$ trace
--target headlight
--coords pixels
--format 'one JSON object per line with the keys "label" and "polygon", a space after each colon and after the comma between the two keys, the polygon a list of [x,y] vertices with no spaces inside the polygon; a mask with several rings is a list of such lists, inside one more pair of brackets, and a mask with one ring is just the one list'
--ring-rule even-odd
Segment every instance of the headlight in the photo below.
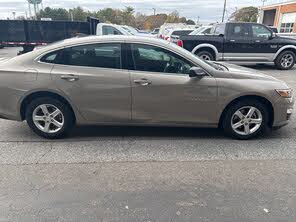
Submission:
{"label": "headlight", "polygon": [[276,91],[281,97],[286,98],[291,98],[292,96],[292,91],[293,93],[292,89],[285,89],[281,90],[276,90]]}

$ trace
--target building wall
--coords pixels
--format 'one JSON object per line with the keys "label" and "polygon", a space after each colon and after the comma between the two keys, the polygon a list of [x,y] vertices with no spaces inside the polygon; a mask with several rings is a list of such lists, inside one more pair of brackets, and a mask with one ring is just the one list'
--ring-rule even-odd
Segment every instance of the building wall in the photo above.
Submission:
{"label": "building wall", "polygon": [[[282,22],[280,21],[282,14],[289,13],[291,13],[296,12],[296,3],[292,3],[290,4],[280,5],[276,6],[272,6],[268,7],[268,6],[263,8],[264,11],[269,10],[276,9],[276,14],[274,24],[275,27],[279,27],[281,25],[278,23]],[[295,22],[293,30],[294,33],[296,33],[296,22]]]}

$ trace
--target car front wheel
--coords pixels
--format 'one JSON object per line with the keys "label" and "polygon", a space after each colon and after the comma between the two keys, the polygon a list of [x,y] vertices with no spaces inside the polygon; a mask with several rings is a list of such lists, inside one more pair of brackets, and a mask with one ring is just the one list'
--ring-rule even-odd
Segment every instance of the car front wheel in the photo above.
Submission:
{"label": "car front wheel", "polygon": [[268,121],[269,117],[268,112],[266,105],[256,100],[252,101],[242,101],[235,104],[230,107],[227,111],[225,117],[223,121],[223,127],[226,133],[231,136],[238,139],[250,139],[269,131]]}
{"label": "car front wheel", "polygon": [[28,104],[26,111],[26,119],[28,124],[33,131],[38,135],[45,138],[52,139],[56,139],[64,137],[69,133],[72,128],[74,124],[74,115],[72,111],[68,105],[64,103],[59,100],[52,98],[39,98],[35,100]]}

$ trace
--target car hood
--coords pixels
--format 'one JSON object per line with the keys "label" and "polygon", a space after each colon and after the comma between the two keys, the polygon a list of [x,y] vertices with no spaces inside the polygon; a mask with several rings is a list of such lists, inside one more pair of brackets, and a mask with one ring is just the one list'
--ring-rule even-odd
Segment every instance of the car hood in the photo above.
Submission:
{"label": "car hood", "polygon": [[223,65],[227,67],[228,69],[228,71],[232,78],[239,79],[258,79],[263,80],[270,81],[283,82],[271,76],[261,73],[261,72],[254,69],[244,67],[232,64],[224,63],[220,63]]}

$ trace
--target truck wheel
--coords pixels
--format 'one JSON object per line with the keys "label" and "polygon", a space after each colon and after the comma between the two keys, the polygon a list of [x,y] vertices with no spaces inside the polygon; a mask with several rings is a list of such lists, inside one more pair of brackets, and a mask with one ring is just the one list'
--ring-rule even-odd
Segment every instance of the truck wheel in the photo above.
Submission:
{"label": "truck wheel", "polygon": [[50,139],[56,139],[64,137],[68,134],[73,127],[75,122],[75,118],[73,113],[70,107],[59,100],[52,98],[48,97],[39,98],[34,100],[27,106],[26,113],[26,117],[27,123],[32,130],[38,135],[45,138]]}
{"label": "truck wheel", "polygon": [[204,60],[209,61],[213,61],[214,59],[214,58],[213,54],[207,51],[201,51],[197,53],[197,56]]}
{"label": "truck wheel", "polygon": [[259,101],[255,100],[242,100],[233,105],[229,107],[223,120],[222,124],[225,133],[234,138],[243,140],[250,139],[256,137],[261,134],[267,133],[271,130],[268,124],[269,116],[268,109],[264,104]]}
{"label": "truck wheel", "polygon": [[280,70],[287,70],[291,69],[294,65],[296,61],[296,56],[294,52],[292,51],[285,51],[281,53],[280,53],[278,57],[276,58],[275,63],[276,67]]}

